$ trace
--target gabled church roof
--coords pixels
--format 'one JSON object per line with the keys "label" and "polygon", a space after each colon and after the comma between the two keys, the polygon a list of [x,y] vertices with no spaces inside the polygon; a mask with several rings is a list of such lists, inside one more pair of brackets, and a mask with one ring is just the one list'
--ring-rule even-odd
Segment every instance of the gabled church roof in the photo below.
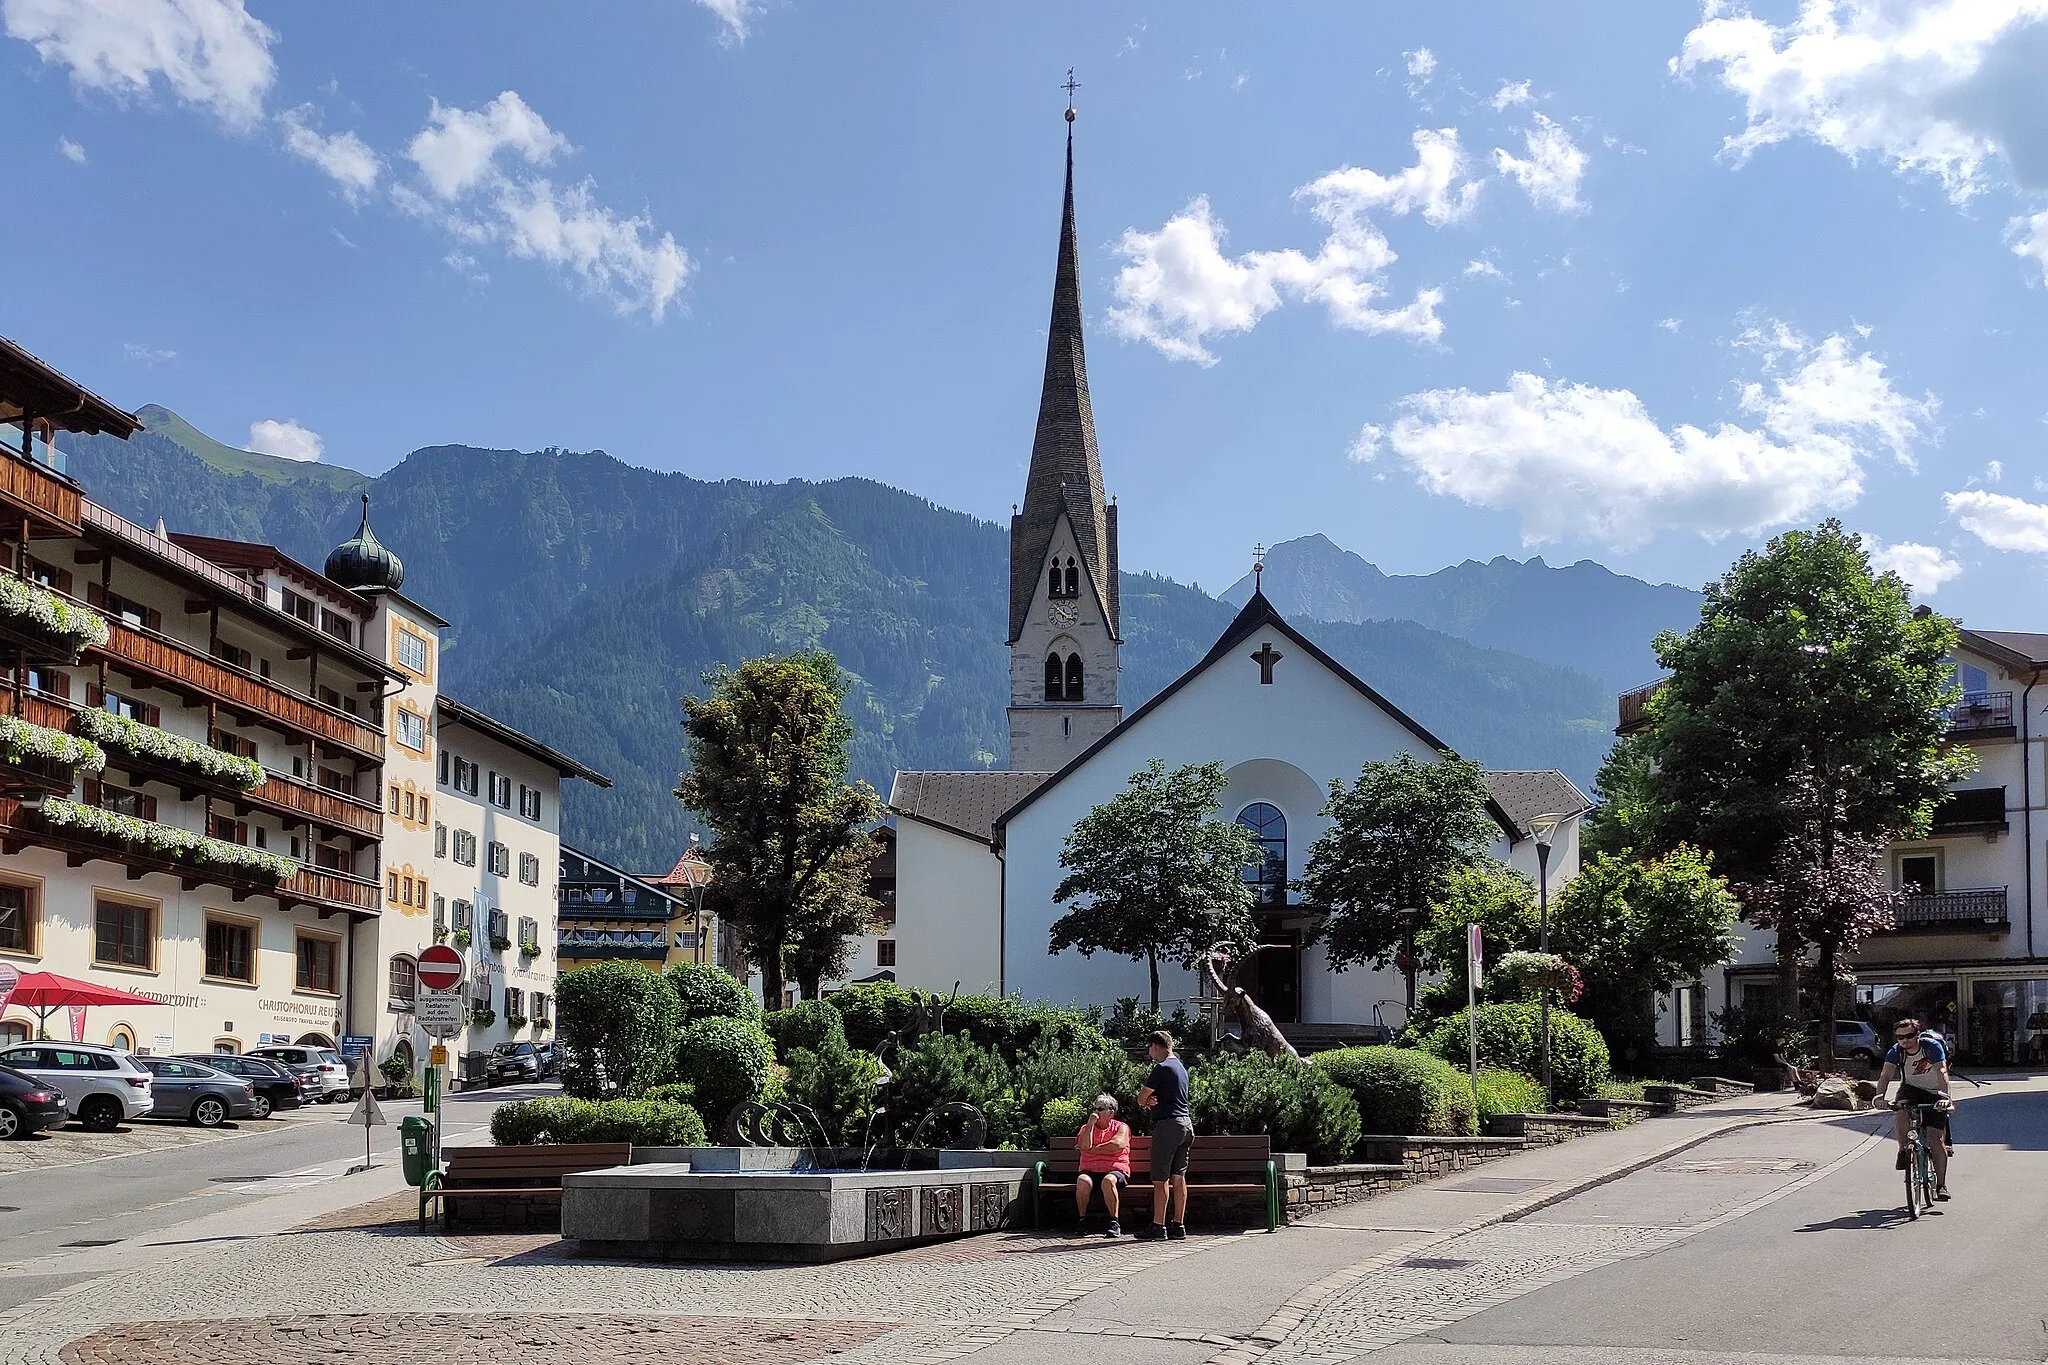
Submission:
{"label": "gabled church roof", "polygon": [[1014,643],[1020,636],[1061,513],[1071,519],[1083,566],[1105,606],[1112,636],[1121,638],[1114,507],[1107,507],[1086,372],[1075,225],[1072,130],[1069,124],[1064,202],[1041,400],[1023,504],[1011,527],[1011,589],[1009,641]]}
{"label": "gabled church roof", "polygon": [[[1282,635],[1385,713],[1433,751],[1450,754],[1456,752],[1288,623],[1257,589],[1204,658],[1194,665],[1088,748],[993,820],[993,831],[1001,831],[1010,821],[1205,671],[1257,635],[1270,632]],[[1527,832],[1489,791],[1488,809],[1512,843],[1528,836]]]}
{"label": "gabled church roof", "polygon": [[1005,770],[968,770],[964,771],[902,771],[896,774],[889,801],[889,807],[901,817],[930,825],[986,843],[991,843],[995,818],[1052,776],[1048,773]]}

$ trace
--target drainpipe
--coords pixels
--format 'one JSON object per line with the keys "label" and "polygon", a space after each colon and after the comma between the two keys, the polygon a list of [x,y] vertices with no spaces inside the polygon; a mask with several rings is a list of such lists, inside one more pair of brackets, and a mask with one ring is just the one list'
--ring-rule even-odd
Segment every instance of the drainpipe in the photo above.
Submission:
{"label": "drainpipe", "polygon": [[992,851],[999,865],[998,970],[997,984],[999,997],[1006,997],[1007,899],[1007,873],[1004,843],[1000,836],[1004,831],[996,831],[997,837],[992,840]]}
{"label": "drainpipe", "polygon": [[2031,834],[2031,814],[2033,805],[2030,778],[2029,695],[2042,676],[2038,667],[2023,692],[2021,702],[2021,739],[2024,847],[2023,851],[2026,941],[2027,957],[2031,960],[2035,954],[2034,931],[2033,863],[2033,844]]}

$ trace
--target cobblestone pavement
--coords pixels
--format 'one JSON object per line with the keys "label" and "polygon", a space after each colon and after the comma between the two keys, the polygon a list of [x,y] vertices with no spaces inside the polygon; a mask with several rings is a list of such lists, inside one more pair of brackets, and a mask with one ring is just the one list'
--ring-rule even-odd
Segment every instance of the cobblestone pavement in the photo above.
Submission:
{"label": "cobblestone pavement", "polygon": [[722,1365],[742,1358],[750,1365],[789,1365],[845,1352],[892,1331],[894,1323],[687,1316],[573,1314],[493,1316],[417,1314],[364,1316],[315,1315],[202,1322],[149,1322],[98,1331],[60,1349],[59,1360],[71,1365],[269,1365],[282,1360],[345,1359],[365,1365],[413,1365],[426,1355],[441,1365],[558,1365],[562,1360],[627,1361],[639,1365]]}

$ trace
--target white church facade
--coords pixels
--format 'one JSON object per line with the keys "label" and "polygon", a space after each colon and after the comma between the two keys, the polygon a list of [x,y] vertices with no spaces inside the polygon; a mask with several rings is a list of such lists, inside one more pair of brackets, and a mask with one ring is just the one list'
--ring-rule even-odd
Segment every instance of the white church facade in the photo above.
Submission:
{"label": "white church facade", "polygon": [[[1086,376],[1078,279],[1071,134],[1045,379],[1024,501],[1012,523],[1010,769],[898,773],[889,799],[897,825],[895,979],[921,989],[995,992],[1051,1002],[1106,1005],[1148,991],[1144,964],[1116,956],[1049,952],[1050,927],[1068,908],[1055,902],[1060,852],[1076,822],[1155,758],[1170,766],[1221,761],[1229,777],[1222,814],[1250,827],[1268,852],[1263,864],[1246,871],[1259,893],[1260,948],[1242,982],[1279,1022],[1399,1026],[1404,987],[1397,971],[1331,971],[1287,885],[1302,874],[1309,846],[1327,823],[1320,814],[1332,780],[1353,781],[1366,763],[1404,754],[1430,759],[1450,748],[1328,655],[1256,592],[1203,660],[1126,717],[1117,694],[1121,634],[1115,504],[1106,503]],[[1486,773],[1499,835],[1492,852],[1535,878],[1538,868],[1531,819],[1560,814],[1548,865],[1552,891],[1577,870],[1579,820],[1592,803],[1560,772]],[[1195,976],[1176,967],[1161,972],[1162,1005],[1203,994]]]}

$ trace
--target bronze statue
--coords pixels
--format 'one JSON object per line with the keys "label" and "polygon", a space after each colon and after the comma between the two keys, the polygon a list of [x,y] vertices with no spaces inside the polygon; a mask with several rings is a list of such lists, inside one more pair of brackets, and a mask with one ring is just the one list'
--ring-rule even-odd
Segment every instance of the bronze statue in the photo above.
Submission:
{"label": "bronze statue", "polygon": [[1274,1021],[1242,987],[1227,986],[1219,972],[1219,964],[1227,969],[1231,961],[1228,943],[1219,943],[1210,949],[1203,959],[1207,973],[1227,1012],[1239,1022],[1242,1039],[1248,1047],[1256,1047],[1271,1056],[1285,1055],[1298,1058],[1299,1054],[1284,1036]]}

